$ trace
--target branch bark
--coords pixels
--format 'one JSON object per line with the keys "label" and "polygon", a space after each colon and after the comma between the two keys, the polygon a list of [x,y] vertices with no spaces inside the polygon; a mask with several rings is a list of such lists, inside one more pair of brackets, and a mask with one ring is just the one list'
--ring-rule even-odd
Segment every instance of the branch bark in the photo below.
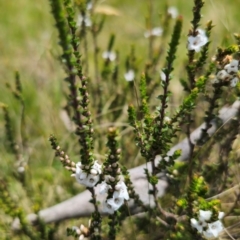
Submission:
{"label": "branch bark", "polygon": [[[88,201],[92,198],[90,192],[86,190],[78,195],[60,203],[46,209],[39,211],[39,215],[33,214],[29,214],[27,217],[28,221],[33,224],[37,222],[38,217],[39,216],[45,223],[57,222],[72,218],[76,218],[89,216],[94,210],[93,205]],[[153,206],[154,202],[153,198],[148,194],[149,185],[143,170],[148,167],[150,171],[150,163],[149,163],[130,169],[129,172],[136,191],[139,195],[141,200],[146,204]],[[219,112],[218,118],[211,121],[211,127],[208,131],[208,134],[211,136],[216,132],[219,127],[219,120],[221,121],[222,125],[224,125],[237,115],[240,109],[240,101],[236,101],[230,106],[226,106],[222,108]],[[176,150],[181,149],[182,151],[181,155],[178,160],[183,161],[187,160],[189,156],[190,152],[189,142],[186,137],[184,140],[172,147],[168,153],[168,155],[172,155]],[[164,178],[164,174],[159,174],[159,181],[157,185],[158,191],[158,197],[162,197],[164,194],[168,184]],[[192,132],[190,137],[193,144],[196,144],[199,139],[201,135],[201,129],[204,129],[206,124],[204,123]],[[133,201],[129,201],[128,205],[132,213],[136,213],[140,211],[140,209],[138,209],[134,206]],[[19,229],[19,221],[16,219],[13,223],[12,227],[15,229]],[[101,195],[97,197],[99,201],[103,201],[103,197]],[[99,185],[95,191],[98,192]],[[159,161],[159,157],[154,160]],[[103,213],[101,208],[99,213]]]}

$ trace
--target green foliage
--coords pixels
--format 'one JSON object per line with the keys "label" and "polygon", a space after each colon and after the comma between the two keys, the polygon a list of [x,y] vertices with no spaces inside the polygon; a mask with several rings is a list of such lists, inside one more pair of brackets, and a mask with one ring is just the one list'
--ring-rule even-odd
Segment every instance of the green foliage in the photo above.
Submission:
{"label": "green foliage", "polygon": [[[235,114],[233,119],[225,120],[221,109],[225,106],[229,106],[239,98],[239,83],[232,82],[239,79],[239,61],[236,69],[231,64],[240,59],[240,34],[234,34],[235,40],[218,27],[220,21],[212,20],[205,25],[206,36],[208,40],[199,51],[182,49],[190,39],[185,36],[188,31],[186,24],[192,23],[188,37],[199,37],[202,15],[205,22],[210,3],[197,0],[186,4],[186,9],[180,8],[182,15],[173,20],[166,1],[151,1],[135,5],[136,13],[130,11],[135,21],[128,21],[127,17],[129,1],[113,1],[114,9],[98,1],[49,0],[52,20],[48,17],[46,21],[50,27],[54,24],[50,21],[54,20],[59,40],[53,34],[50,56],[44,67],[32,67],[30,59],[24,67],[20,65],[21,79],[19,72],[14,73],[15,87],[8,81],[6,91],[2,91],[0,138],[3,143],[1,147],[1,172],[4,180],[0,180],[0,228],[7,229],[2,238],[7,239],[65,239],[66,234],[75,238],[104,239],[160,239],[203,239],[202,234],[191,226],[191,218],[198,219],[200,210],[211,211],[212,215],[208,222],[218,221],[218,215],[222,207],[229,216],[238,217],[238,194],[225,197],[237,181],[236,172],[239,162],[236,145],[238,141],[239,125],[239,114]],[[47,224],[37,215],[41,210],[77,194],[80,190],[70,179],[70,174],[60,170],[59,163],[50,161],[52,154],[46,140],[50,134],[49,141],[56,156],[64,167],[74,175],[100,177],[95,185],[107,182],[109,188],[104,202],[114,198],[114,192],[119,194],[119,182],[123,181],[134,207],[124,199],[122,205],[106,218],[102,213],[101,206],[97,199],[98,189],[84,185],[91,196],[89,202],[93,207],[88,226],[69,227],[75,225],[76,219],[63,224]],[[147,42],[142,39],[136,27],[147,13],[146,25],[149,35]],[[132,171],[126,170],[144,162],[146,163],[144,175],[138,178],[131,176]],[[163,25],[163,32],[161,38],[152,32],[156,23]],[[160,199],[159,194],[162,181],[168,181],[169,187]],[[115,54],[114,60],[107,56],[102,60],[99,55],[105,50]],[[9,226],[18,219],[19,237]],[[31,212],[35,213],[35,226],[31,226],[27,219]],[[192,138],[191,133],[204,121],[197,138]],[[186,137],[185,146],[173,147],[182,137]],[[136,220],[133,215],[137,211],[143,212],[145,218]],[[136,184],[147,178],[147,190]],[[130,81],[125,76],[129,70],[133,70],[133,77]],[[94,166],[97,160],[103,163],[96,173]],[[141,193],[148,194],[149,201],[141,199]],[[232,224],[226,216],[224,227]],[[130,217],[131,223],[128,227],[123,226]],[[5,69],[3,77],[8,76],[9,69]],[[223,205],[231,199],[231,207]],[[37,30],[28,26],[28,32]],[[54,57],[61,55],[59,63]],[[189,19],[191,7],[193,16]],[[57,40],[61,49],[56,47]],[[11,64],[15,61],[12,55]],[[206,12],[202,9],[205,4]],[[29,82],[29,78],[36,81]],[[121,14],[118,9],[124,10]],[[14,200],[23,198],[23,201]],[[80,219],[81,223],[86,219]]]}

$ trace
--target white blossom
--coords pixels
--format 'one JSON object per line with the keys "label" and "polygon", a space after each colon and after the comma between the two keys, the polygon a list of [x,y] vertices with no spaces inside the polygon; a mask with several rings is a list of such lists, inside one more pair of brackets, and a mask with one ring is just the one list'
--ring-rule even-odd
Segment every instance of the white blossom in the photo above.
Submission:
{"label": "white blossom", "polygon": [[148,37],[153,36],[157,37],[162,35],[163,31],[164,30],[160,27],[157,27],[153,28],[149,30],[145,31],[144,36],[146,38],[150,38]]}
{"label": "white blossom", "polygon": [[84,16],[80,14],[79,15],[77,20],[77,24],[75,24],[79,27],[80,27],[84,24],[86,27],[90,27],[92,26],[92,22],[89,16],[86,15]]}
{"label": "white blossom", "polygon": [[235,87],[239,81],[239,78],[238,77],[234,77],[230,82],[230,86],[233,87]]}
{"label": "white blossom", "polygon": [[238,69],[239,61],[233,59],[229,64],[225,65],[224,69],[219,71],[216,76],[217,80],[229,81],[230,79],[230,85],[231,87],[235,87],[237,84],[239,80],[238,76],[236,76],[236,74],[238,71]]}
{"label": "white blossom", "polygon": [[133,81],[135,77],[135,72],[131,69],[127,71],[124,75],[125,80],[128,81]]}
{"label": "white blossom", "polygon": [[162,81],[166,81],[166,75],[162,70],[160,73],[160,77]]}
{"label": "white blossom", "polygon": [[224,69],[230,74],[232,73],[236,73],[238,72],[238,68],[239,62],[238,60],[233,59],[229,64],[225,65]]}
{"label": "white blossom", "polygon": [[22,173],[21,174],[25,172],[25,170],[24,166],[19,166],[17,169],[18,173]]}
{"label": "white blossom", "polygon": [[225,213],[223,212],[219,212],[218,217],[219,221],[220,220],[224,217]]}
{"label": "white blossom", "polygon": [[152,35],[155,36],[161,36],[163,31],[164,30],[160,27],[156,27],[152,29]]}
{"label": "white blossom", "polygon": [[123,181],[119,181],[116,185],[115,187],[115,191],[114,191],[113,196],[114,200],[116,198],[121,198],[127,200],[129,200],[129,195],[127,189],[127,187]]}
{"label": "white blossom", "polygon": [[212,233],[214,237],[218,237],[219,233],[223,231],[224,227],[223,229],[223,225],[221,221],[219,220],[216,221],[208,224],[208,228],[209,232],[210,232]]}
{"label": "white blossom", "polygon": [[116,53],[112,51],[104,51],[102,55],[103,58],[105,59],[109,59],[110,61],[114,61],[116,58]]}
{"label": "white blossom", "polygon": [[93,5],[92,1],[90,1],[88,2],[86,8],[87,6],[87,10],[91,10],[93,6]]}
{"label": "white blossom", "polygon": [[228,71],[222,70],[217,73],[217,78],[221,80],[226,80],[230,78],[231,76],[226,72]]}
{"label": "white blossom", "polygon": [[85,186],[89,187],[93,187],[97,184],[100,179],[100,177],[101,176],[97,175],[88,174],[87,179],[87,185]]}
{"label": "white blossom", "polygon": [[84,167],[81,162],[78,162],[76,165],[76,169],[75,174],[72,174],[72,176],[74,176],[79,183],[87,187],[94,187],[100,179],[101,169],[101,165],[96,162],[98,161],[95,161],[91,168],[89,172],[85,172],[87,171],[83,168],[87,168],[87,166]]}
{"label": "white blossom", "polygon": [[169,7],[167,11],[170,16],[171,14],[171,16],[174,20],[178,15],[178,11],[176,7],[172,6],[170,7]]}
{"label": "white blossom", "polygon": [[189,221],[191,222],[191,226],[196,229],[198,229],[196,230],[200,233],[202,233],[203,229],[203,227],[207,226],[207,223],[205,222],[197,221],[197,220],[193,218]]}
{"label": "white blossom", "polygon": [[101,163],[100,165],[96,159],[94,162],[94,163],[91,168],[92,169],[96,170],[98,174],[101,174],[102,172],[102,168]]}
{"label": "white blossom", "polygon": [[219,220],[216,221],[211,223],[206,223],[211,219],[212,213],[212,211],[208,210],[200,210],[199,213],[199,218],[198,220],[193,218],[190,221],[192,227],[196,229],[201,235],[202,233],[205,238],[209,239],[218,237],[224,228],[222,223],[220,219],[221,219],[224,217],[224,213],[223,212],[219,212],[218,217]]}
{"label": "white blossom", "polygon": [[91,169],[90,172],[92,175],[98,175],[98,171],[95,169]]}
{"label": "white blossom", "polygon": [[167,157],[164,157],[164,161],[167,162],[169,162],[169,158],[170,160],[169,156],[165,156]]}
{"label": "white blossom", "polygon": [[111,186],[110,185],[105,182],[107,181],[105,181],[101,184],[99,193],[102,194],[103,194],[107,193],[110,188],[111,190]]}
{"label": "white blossom", "polygon": [[187,45],[188,50],[193,50],[197,52],[199,52],[200,51],[202,46],[203,46],[208,42],[208,38],[205,33],[205,31],[201,29],[197,29],[197,35],[195,36],[189,36],[188,39],[188,47]]}
{"label": "white blossom", "polygon": [[112,197],[114,198],[107,199],[107,203],[111,205],[114,211],[118,210],[123,204],[124,202],[124,198],[118,197]]}
{"label": "white blossom", "polygon": [[125,184],[122,180],[118,181],[118,182],[114,187],[114,191],[113,193],[112,187],[109,183],[108,185],[108,181],[110,181],[110,177],[108,175],[107,178],[105,176],[105,180],[103,183],[100,187],[100,194],[108,193],[111,188],[112,195],[111,195],[112,197],[107,199],[103,204],[103,211],[108,213],[111,214],[112,214],[122,206],[124,202],[124,200],[129,200],[129,195],[127,190],[127,186]]}
{"label": "white blossom", "polygon": [[113,214],[115,210],[114,210],[113,206],[106,201],[104,201],[103,204],[103,212],[110,213],[108,214]]}
{"label": "white blossom", "polygon": [[203,222],[205,221],[209,221],[212,215],[212,211],[208,210],[207,211],[201,210],[199,212],[199,220]]}
{"label": "white blossom", "polygon": [[203,231],[203,236],[208,239],[214,238],[214,236],[211,230],[209,229],[205,230],[207,231]]}

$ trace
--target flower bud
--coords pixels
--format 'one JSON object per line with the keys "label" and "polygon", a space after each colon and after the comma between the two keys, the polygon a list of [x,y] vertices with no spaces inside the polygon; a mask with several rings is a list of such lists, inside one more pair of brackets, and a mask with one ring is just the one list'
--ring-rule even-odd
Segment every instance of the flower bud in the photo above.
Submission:
{"label": "flower bud", "polygon": [[90,172],[92,175],[97,175],[98,173],[98,171],[94,169],[91,169]]}

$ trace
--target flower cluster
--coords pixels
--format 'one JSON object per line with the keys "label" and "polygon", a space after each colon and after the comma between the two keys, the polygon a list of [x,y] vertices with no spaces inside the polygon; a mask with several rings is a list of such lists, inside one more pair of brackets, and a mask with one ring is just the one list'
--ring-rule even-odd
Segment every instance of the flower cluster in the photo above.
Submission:
{"label": "flower cluster", "polygon": [[224,66],[224,69],[220,70],[217,74],[216,77],[215,82],[219,82],[220,80],[225,81],[230,81],[230,85],[231,87],[235,87],[237,84],[239,80],[239,77],[237,75],[239,65],[239,61],[234,59],[229,62],[229,63]]}
{"label": "flower cluster", "polygon": [[208,41],[208,37],[206,35],[205,31],[201,29],[197,29],[197,34],[196,36],[190,35],[188,38],[188,44],[187,46],[188,50],[195,50],[193,51],[198,52],[202,49],[200,48],[205,45]]}
{"label": "flower cluster", "polygon": [[85,165],[84,165],[80,162],[77,163],[75,167],[75,173],[70,176],[74,176],[79,183],[87,187],[93,188],[91,187],[93,187],[98,183],[100,179],[100,175],[102,172],[102,166],[95,161],[94,162],[91,166]]}
{"label": "flower cluster", "polygon": [[129,195],[127,189],[127,187],[123,181],[121,179],[114,187],[113,189],[111,182],[113,182],[116,180],[112,177],[108,176],[101,186],[100,189],[100,194],[111,193],[112,197],[108,198],[103,204],[103,211],[109,213],[109,214],[113,214],[116,211],[123,205],[124,201],[125,200],[129,200]]}
{"label": "flower cluster", "polygon": [[208,210],[207,211],[201,210],[199,212],[199,219],[192,218],[190,221],[193,228],[197,229],[197,230],[201,235],[202,233],[205,238],[209,239],[218,237],[221,232],[224,228],[222,223],[221,220],[224,216],[224,214],[223,212],[219,212],[218,216],[218,220],[210,223],[207,222],[211,219],[212,213],[212,211]]}

